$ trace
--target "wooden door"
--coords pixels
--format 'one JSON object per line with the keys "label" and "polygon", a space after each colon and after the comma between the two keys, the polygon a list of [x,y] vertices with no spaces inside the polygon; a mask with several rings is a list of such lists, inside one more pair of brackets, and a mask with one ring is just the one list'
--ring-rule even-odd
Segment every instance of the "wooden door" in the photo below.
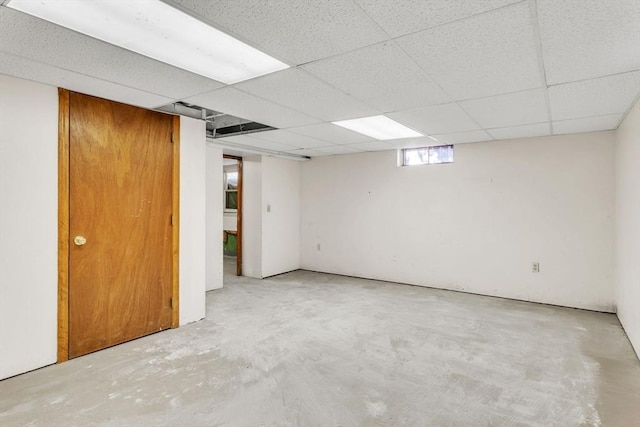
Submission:
{"label": "wooden door", "polygon": [[75,357],[152,333],[172,326],[172,189],[173,179],[172,116],[80,94],[69,93],[69,210],[68,335],[69,357]]}

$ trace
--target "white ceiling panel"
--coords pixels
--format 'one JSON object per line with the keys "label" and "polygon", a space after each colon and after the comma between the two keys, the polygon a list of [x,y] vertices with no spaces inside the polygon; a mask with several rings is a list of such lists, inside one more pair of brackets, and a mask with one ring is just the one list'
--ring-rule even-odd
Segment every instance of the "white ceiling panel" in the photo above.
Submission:
{"label": "white ceiling panel", "polygon": [[177,99],[221,87],[222,83],[188,72],[67,29],[2,6],[0,10],[0,51],[12,54],[60,68],[152,93],[169,98]]}
{"label": "white ceiling panel", "polygon": [[423,137],[419,138],[408,138],[402,139],[390,140],[384,141],[390,144],[397,148],[414,148],[432,146],[440,145],[440,142],[430,137]]}
{"label": "white ceiling panel", "polygon": [[612,114],[603,116],[566,120],[553,122],[553,134],[563,134],[585,132],[609,130],[617,128],[618,124],[622,118],[624,114]]}
{"label": "white ceiling panel", "polygon": [[174,3],[190,10],[222,30],[243,38],[251,44],[287,61],[294,66],[355,49],[384,40],[388,37],[361,8],[351,1],[306,0],[302,1],[282,0],[278,1],[260,0],[173,0]]}
{"label": "white ceiling panel", "polygon": [[320,124],[287,129],[291,132],[322,140],[334,144],[349,144],[374,140],[367,136],[330,123],[322,123]]}
{"label": "white ceiling panel", "polygon": [[136,89],[120,85],[36,62],[10,54],[0,52],[0,73],[31,80],[71,90],[77,92],[146,108],[154,108],[169,103],[171,99]]}
{"label": "white ceiling panel", "polygon": [[361,152],[364,150],[360,150],[355,147],[346,145],[335,145],[331,146],[322,147],[321,150],[325,153],[329,155],[351,154]]}
{"label": "white ceiling panel", "polygon": [[235,87],[246,92],[268,99],[311,116],[327,121],[333,121],[377,115],[381,112],[321,81],[305,71],[293,68],[237,84]]}
{"label": "white ceiling panel", "polygon": [[528,2],[522,2],[507,7],[397,39],[400,46],[451,96],[456,100],[462,100],[532,89],[542,86]]}
{"label": "white ceiling panel", "polygon": [[549,0],[537,0],[537,4],[543,55],[548,85],[591,78],[640,69],[640,3],[636,0],[567,1]]}
{"label": "white ceiling panel", "polygon": [[443,144],[451,144],[464,143],[477,142],[488,141],[493,139],[486,131],[480,130],[478,131],[465,132],[446,134],[434,135],[433,137],[439,142]]}
{"label": "white ceiling panel", "polygon": [[537,124],[532,124],[521,126],[490,129],[487,132],[495,139],[509,139],[533,137],[546,136],[551,134],[549,123],[539,123]]}
{"label": "white ceiling panel", "polygon": [[492,0],[470,1],[432,0],[399,0],[391,1],[369,0],[354,0],[370,16],[392,37],[397,37],[448,23],[520,1],[521,0]]}
{"label": "white ceiling panel", "polygon": [[334,57],[307,64],[302,67],[323,80],[384,112],[389,112],[439,104],[450,101],[449,97],[418,67],[412,59],[393,42],[386,42]]}
{"label": "white ceiling panel", "polygon": [[554,86],[548,88],[553,121],[585,117],[597,116],[616,113],[623,113],[628,110],[640,91],[640,71],[639,71]]}
{"label": "white ceiling panel", "polygon": [[516,126],[526,124],[544,122],[548,120],[548,114],[544,88],[526,91],[460,102],[459,105],[474,119],[484,128],[492,128]]}
{"label": "white ceiling panel", "polygon": [[392,144],[382,141],[372,141],[370,142],[361,143],[353,144],[349,144],[349,147],[363,151],[378,151],[393,150],[397,148]]}
{"label": "white ceiling panel", "polygon": [[294,110],[282,106],[262,98],[243,92],[232,87],[226,87],[220,89],[205,93],[196,96],[185,98],[184,101],[193,104],[272,126],[278,128],[283,128],[308,125],[321,122],[316,119]]}
{"label": "white ceiling panel", "polygon": [[230,143],[236,145],[259,148],[270,150],[287,152],[299,148],[279,142],[262,139],[254,137],[259,133],[253,133],[249,135],[239,135],[215,139],[225,143]]}
{"label": "white ceiling panel", "polygon": [[454,103],[445,104],[387,114],[387,116],[397,121],[426,135],[458,132],[481,129],[459,106]]}
{"label": "white ceiling panel", "polygon": [[324,147],[332,145],[331,143],[307,136],[290,132],[287,130],[279,130],[275,130],[253,133],[252,136],[259,139],[283,144],[301,149]]}

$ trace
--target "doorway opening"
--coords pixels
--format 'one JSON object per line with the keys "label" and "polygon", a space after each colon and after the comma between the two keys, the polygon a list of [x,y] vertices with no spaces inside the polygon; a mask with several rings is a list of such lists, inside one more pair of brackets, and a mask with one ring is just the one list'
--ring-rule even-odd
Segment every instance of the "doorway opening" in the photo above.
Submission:
{"label": "doorway opening", "polygon": [[223,155],[223,207],[224,211],[223,218],[223,240],[224,266],[225,274],[234,274],[238,276],[242,276],[242,186],[243,179],[242,178],[243,163],[241,157],[227,155]]}

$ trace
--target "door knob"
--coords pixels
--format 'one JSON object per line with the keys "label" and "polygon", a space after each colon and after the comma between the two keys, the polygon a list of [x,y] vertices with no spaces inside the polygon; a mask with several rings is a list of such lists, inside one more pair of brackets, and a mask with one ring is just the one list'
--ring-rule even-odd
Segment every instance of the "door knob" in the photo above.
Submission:
{"label": "door knob", "polygon": [[78,246],[81,246],[87,243],[87,239],[83,236],[78,235],[80,236],[75,236],[74,240],[74,244]]}

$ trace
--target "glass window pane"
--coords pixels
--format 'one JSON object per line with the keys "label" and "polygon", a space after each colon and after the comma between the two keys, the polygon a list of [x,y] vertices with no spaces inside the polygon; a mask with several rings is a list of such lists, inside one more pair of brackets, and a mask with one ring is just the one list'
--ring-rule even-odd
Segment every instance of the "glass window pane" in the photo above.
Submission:
{"label": "glass window pane", "polygon": [[225,209],[237,209],[237,205],[238,195],[237,191],[227,191],[226,194]]}
{"label": "glass window pane", "polygon": [[236,190],[238,186],[238,172],[227,172],[226,174],[227,190]]}

